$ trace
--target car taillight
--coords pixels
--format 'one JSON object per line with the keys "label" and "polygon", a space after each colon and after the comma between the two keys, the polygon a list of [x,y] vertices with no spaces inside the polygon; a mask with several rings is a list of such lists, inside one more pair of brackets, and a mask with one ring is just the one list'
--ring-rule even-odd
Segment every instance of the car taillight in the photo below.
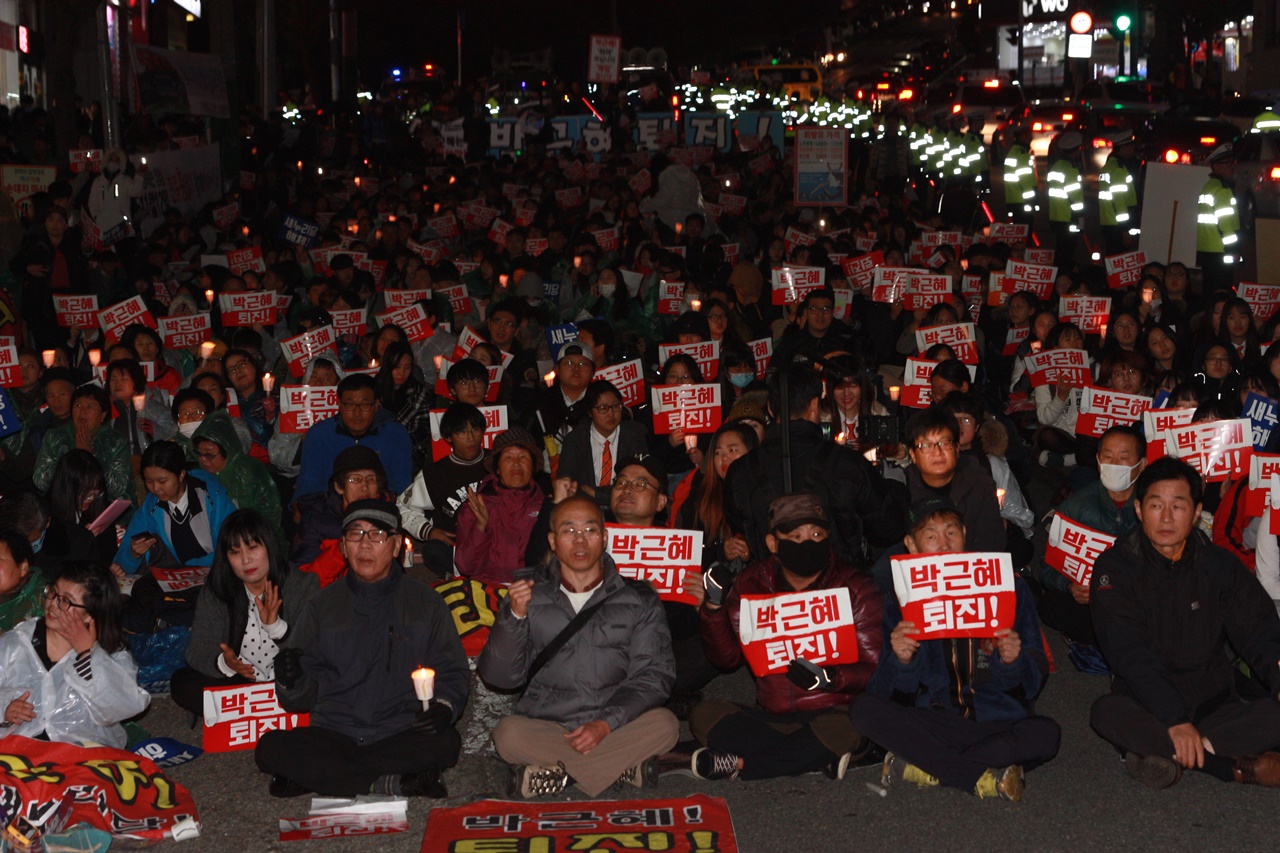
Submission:
{"label": "car taillight", "polygon": [[890,84],[886,82],[881,82],[876,85],[877,90],[882,91],[886,91],[890,89]]}
{"label": "car taillight", "polygon": [[1210,136],[1204,136],[1199,139],[1200,144],[1204,146],[1214,146],[1217,141],[1216,137]]}
{"label": "car taillight", "polygon": [[1169,149],[1164,152],[1163,158],[1166,163],[1173,164],[1177,163],[1179,159],[1179,153],[1173,149]]}
{"label": "car taillight", "polygon": [[1269,179],[1276,181],[1280,181],[1280,166],[1275,166],[1277,167],[1272,167],[1269,173]]}
{"label": "car taillight", "polygon": [[1071,121],[1075,118],[1073,113],[1063,113],[1062,117],[1062,121],[1067,122]]}
{"label": "car taillight", "polygon": [[1000,81],[995,79],[988,79],[983,82],[983,87],[990,89],[998,88],[1000,84]]}
{"label": "car taillight", "polygon": [[1095,138],[1093,141],[1093,148],[1100,149],[1111,148],[1112,144],[1111,140],[1103,138]]}
{"label": "car taillight", "polygon": [[959,104],[955,104],[952,108],[952,114],[958,114],[962,112],[963,106]]}
{"label": "car taillight", "polygon": [[907,88],[909,89],[903,89],[899,95],[899,100],[911,100],[914,96],[914,90]]}
{"label": "car taillight", "polygon": [[1042,122],[1034,122],[1031,127],[1032,131],[1038,132],[1044,130]]}

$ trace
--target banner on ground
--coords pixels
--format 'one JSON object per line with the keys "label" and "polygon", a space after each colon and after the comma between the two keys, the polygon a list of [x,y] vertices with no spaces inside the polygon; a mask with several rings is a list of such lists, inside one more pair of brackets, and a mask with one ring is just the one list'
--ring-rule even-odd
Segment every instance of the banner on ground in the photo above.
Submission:
{"label": "banner on ground", "polygon": [[662,599],[696,606],[700,600],[685,590],[685,578],[695,573],[701,574],[703,546],[703,532],[699,531],[614,524],[606,524],[607,538],[606,550],[613,558],[621,575],[651,584]]}
{"label": "banner on ground", "polygon": [[741,595],[739,633],[745,656],[752,671],[757,677],[785,671],[791,661],[802,658],[819,666],[857,663],[859,656],[856,624],[849,588],[841,587],[780,594]]}
{"label": "banner on ground", "polygon": [[999,630],[1012,628],[1015,620],[1016,598],[1012,560],[1008,553],[950,553],[891,556],[894,587],[904,620],[913,622],[917,629],[913,637],[923,639],[989,638]]}
{"label": "banner on ground", "polygon": [[1049,530],[1049,536],[1044,557],[1045,563],[1075,583],[1088,587],[1096,560],[1101,553],[1112,546],[1117,538],[1079,523],[1055,511]]}

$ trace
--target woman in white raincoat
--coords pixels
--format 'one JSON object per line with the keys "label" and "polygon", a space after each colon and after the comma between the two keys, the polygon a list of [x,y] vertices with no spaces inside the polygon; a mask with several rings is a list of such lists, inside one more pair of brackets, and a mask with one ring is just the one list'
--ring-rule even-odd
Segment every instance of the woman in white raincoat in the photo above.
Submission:
{"label": "woman in white raincoat", "polygon": [[34,738],[42,735],[53,741],[124,748],[127,736],[120,722],[145,711],[151,697],[137,685],[137,668],[125,644],[119,621],[123,603],[115,581],[106,568],[85,562],[66,563],[58,581],[45,589],[45,616],[26,620],[0,637],[0,706],[3,710],[0,739],[12,735]]}

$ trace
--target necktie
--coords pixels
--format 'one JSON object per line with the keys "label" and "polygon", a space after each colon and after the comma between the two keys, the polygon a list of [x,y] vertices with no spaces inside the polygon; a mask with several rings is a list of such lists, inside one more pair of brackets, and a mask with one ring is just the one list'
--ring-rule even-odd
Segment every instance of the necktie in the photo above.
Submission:
{"label": "necktie", "polygon": [[610,441],[606,438],[601,456],[601,468],[599,486],[607,486],[611,484],[612,476],[612,458],[610,445]]}

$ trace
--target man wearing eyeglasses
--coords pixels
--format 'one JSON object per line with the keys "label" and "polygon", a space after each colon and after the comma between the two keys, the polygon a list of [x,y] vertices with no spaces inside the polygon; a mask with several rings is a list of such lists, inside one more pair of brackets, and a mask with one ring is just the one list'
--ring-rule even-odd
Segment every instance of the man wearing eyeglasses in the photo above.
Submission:
{"label": "man wearing eyeglasses", "polygon": [[595,367],[590,346],[572,340],[562,345],[557,353],[554,381],[550,387],[540,387],[531,410],[521,420],[521,424],[546,444],[549,438],[555,441],[556,455],[565,436],[587,415],[586,390],[594,375]]}
{"label": "man wearing eyeglasses", "polygon": [[[345,797],[367,794],[447,797],[441,770],[456,765],[462,743],[454,724],[461,715],[469,690],[469,669],[454,622],[443,599],[427,585],[404,574],[399,556],[404,545],[397,506],[382,497],[352,502],[344,515],[340,548],[349,568],[345,576],[312,597],[275,659],[276,693],[283,708],[292,713],[311,713],[310,727],[266,733],[257,744],[256,758],[260,770],[271,775],[269,792],[276,797],[294,797],[310,792]],[[412,673],[422,666],[434,670],[433,697],[423,701],[416,693]]]}
{"label": "man wearing eyeglasses", "polygon": [[357,501],[382,497],[386,494],[386,473],[377,454],[369,448],[357,445],[344,450],[335,458],[327,492],[306,496],[300,502],[302,518],[298,540],[290,555],[290,566],[315,572],[320,578],[322,588],[346,572],[346,560],[340,552],[339,543],[345,514],[350,506]]}
{"label": "man wearing eyeglasses", "polygon": [[916,414],[907,422],[905,439],[912,465],[907,472],[907,482],[913,504],[931,497],[941,497],[951,500],[964,515],[968,546],[972,551],[1006,551],[1007,537],[1000,514],[995,482],[988,471],[971,455],[959,453],[959,425],[954,415],[935,405]]}
{"label": "man wearing eyeglasses", "polygon": [[358,445],[370,448],[378,454],[387,473],[387,485],[393,493],[400,493],[410,485],[414,470],[411,438],[391,413],[379,409],[375,379],[365,374],[353,374],[344,378],[338,385],[338,412],[336,416],[322,420],[307,431],[302,444],[300,472],[295,487],[295,501],[309,495],[325,491],[333,459],[345,448]]}
{"label": "man wearing eyeglasses", "polygon": [[826,286],[809,292],[801,301],[797,310],[795,323],[787,327],[775,353],[775,363],[780,364],[789,363],[796,354],[814,360],[828,353],[840,351],[860,352],[858,345],[852,338],[852,331],[845,323],[835,318],[835,292]]}

